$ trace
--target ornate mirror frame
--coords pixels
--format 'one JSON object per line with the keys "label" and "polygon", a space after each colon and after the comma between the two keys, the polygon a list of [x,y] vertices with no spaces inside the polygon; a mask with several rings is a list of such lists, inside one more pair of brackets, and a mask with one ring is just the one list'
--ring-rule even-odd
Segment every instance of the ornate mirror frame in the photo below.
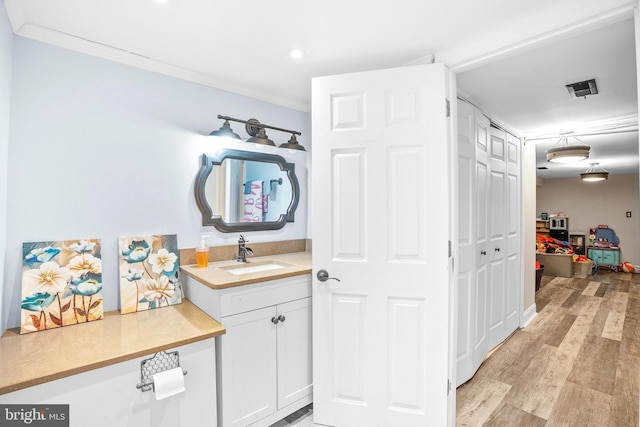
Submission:
{"label": "ornate mirror frame", "polygon": [[[202,153],[201,160],[201,166],[196,176],[194,188],[196,203],[202,215],[202,226],[213,226],[221,232],[241,232],[283,229],[287,222],[294,222],[294,213],[299,202],[300,194],[299,182],[295,174],[295,164],[287,162],[282,156],[271,154],[230,149],[224,149],[211,156]],[[205,189],[207,180],[215,165],[221,165],[225,159],[233,159],[260,162],[273,163],[279,166],[280,170],[286,172],[292,188],[292,198],[286,212],[280,215],[277,221],[261,222],[248,222],[226,223],[220,215],[216,215],[206,197]]]}

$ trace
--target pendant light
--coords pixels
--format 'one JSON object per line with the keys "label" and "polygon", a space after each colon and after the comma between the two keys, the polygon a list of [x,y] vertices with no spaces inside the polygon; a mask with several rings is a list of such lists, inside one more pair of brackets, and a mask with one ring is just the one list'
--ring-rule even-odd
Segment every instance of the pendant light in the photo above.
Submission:
{"label": "pendant light", "polygon": [[590,163],[590,167],[583,173],[580,174],[581,180],[588,182],[595,182],[600,181],[607,180],[609,172],[599,167],[598,168],[599,163],[595,162],[594,163]]}
{"label": "pendant light", "polygon": [[208,135],[212,136],[223,137],[234,139],[241,140],[241,137],[232,130],[230,126],[229,120],[225,120],[224,124],[223,125],[220,129],[213,131]]}
{"label": "pendant light", "polygon": [[304,147],[298,143],[295,132],[294,134],[293,132],[290,138],[287,142],[286,142],[279,145],[279,148],[285,148],[297,150],[306,151]]}
{"label": "pendant light", "polygon": [[[558,142],[557,146],[549,149],[546,151],[547,161],[555,163],[567,163],[574,162],[586,159],[589,157],[590,146],[582,143],[570,145],[567,137],[562,137]],[[576,139],[581,142],[581,141],[574,137]]]}

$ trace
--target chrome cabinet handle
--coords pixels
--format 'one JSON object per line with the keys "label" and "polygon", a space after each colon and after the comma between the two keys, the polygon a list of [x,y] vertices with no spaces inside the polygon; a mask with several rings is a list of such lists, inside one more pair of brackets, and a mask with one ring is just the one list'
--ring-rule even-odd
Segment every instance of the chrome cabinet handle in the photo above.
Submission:
{"label": "chrome cabinet handle", "polygon": [[285,316],[283,315],[279,315],[277,319],[278,321],[283,322],[286,320]]}
{"label": "chrome cabinet handle", "polygon": [[[279,323],[280,319],[275,317],[272,317],[271,320],[271,322],[275,324]],[[282,317],[281,315],[280,317]]]}
{"label": "chrome cabinet handle", "polygon": [[317,274],[317,277],[319,281],[324,282],[330,279],[333,280],[340,282],[340,279],[332,277],[329,277],[329,273],[326,270],[322,269],[323,270],[319,270]]}
{"label": "chrome cabinet handle", "polygon": [[500,248],[495,248],[494,251],[496,252],[500,252]]}
{"label": "chrome cabinet handle", "polygon": [[482,255],[486,255],[486,251],[481,251],[480,254]]}

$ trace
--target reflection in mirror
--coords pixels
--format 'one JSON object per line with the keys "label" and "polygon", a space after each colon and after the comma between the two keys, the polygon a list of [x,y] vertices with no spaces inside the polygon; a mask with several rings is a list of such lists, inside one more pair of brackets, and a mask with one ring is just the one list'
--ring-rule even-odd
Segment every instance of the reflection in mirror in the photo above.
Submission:
{"label": "reflection in mirror", "polygon": [[203,216],[203,225],[214,225],[219,231],[228,232],[280,229],[288,222],[293,222],[299,196],[299,186],[295,171],[295,164],[287,162],[282,156],[237,150],[225,149],[213,156],[202,155],[202,164],[197,176],[195,186],[196,201]]}

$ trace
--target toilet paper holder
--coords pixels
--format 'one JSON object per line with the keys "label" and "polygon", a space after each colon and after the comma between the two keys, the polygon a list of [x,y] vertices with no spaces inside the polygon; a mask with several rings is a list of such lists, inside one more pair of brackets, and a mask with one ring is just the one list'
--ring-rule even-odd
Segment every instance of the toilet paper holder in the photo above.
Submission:
{"label": "toilet paper holder", "polygon": [[[162,351],[157,353],[152,357],[141,361],[141,383],[136,385],[136,389],[141,389],[143,392],[152,390],[154,389],[153,374],[180,367],[179,358],[179,351],[168,352]],[[187,375],[187,371],[183,370],[183,375]]]}

